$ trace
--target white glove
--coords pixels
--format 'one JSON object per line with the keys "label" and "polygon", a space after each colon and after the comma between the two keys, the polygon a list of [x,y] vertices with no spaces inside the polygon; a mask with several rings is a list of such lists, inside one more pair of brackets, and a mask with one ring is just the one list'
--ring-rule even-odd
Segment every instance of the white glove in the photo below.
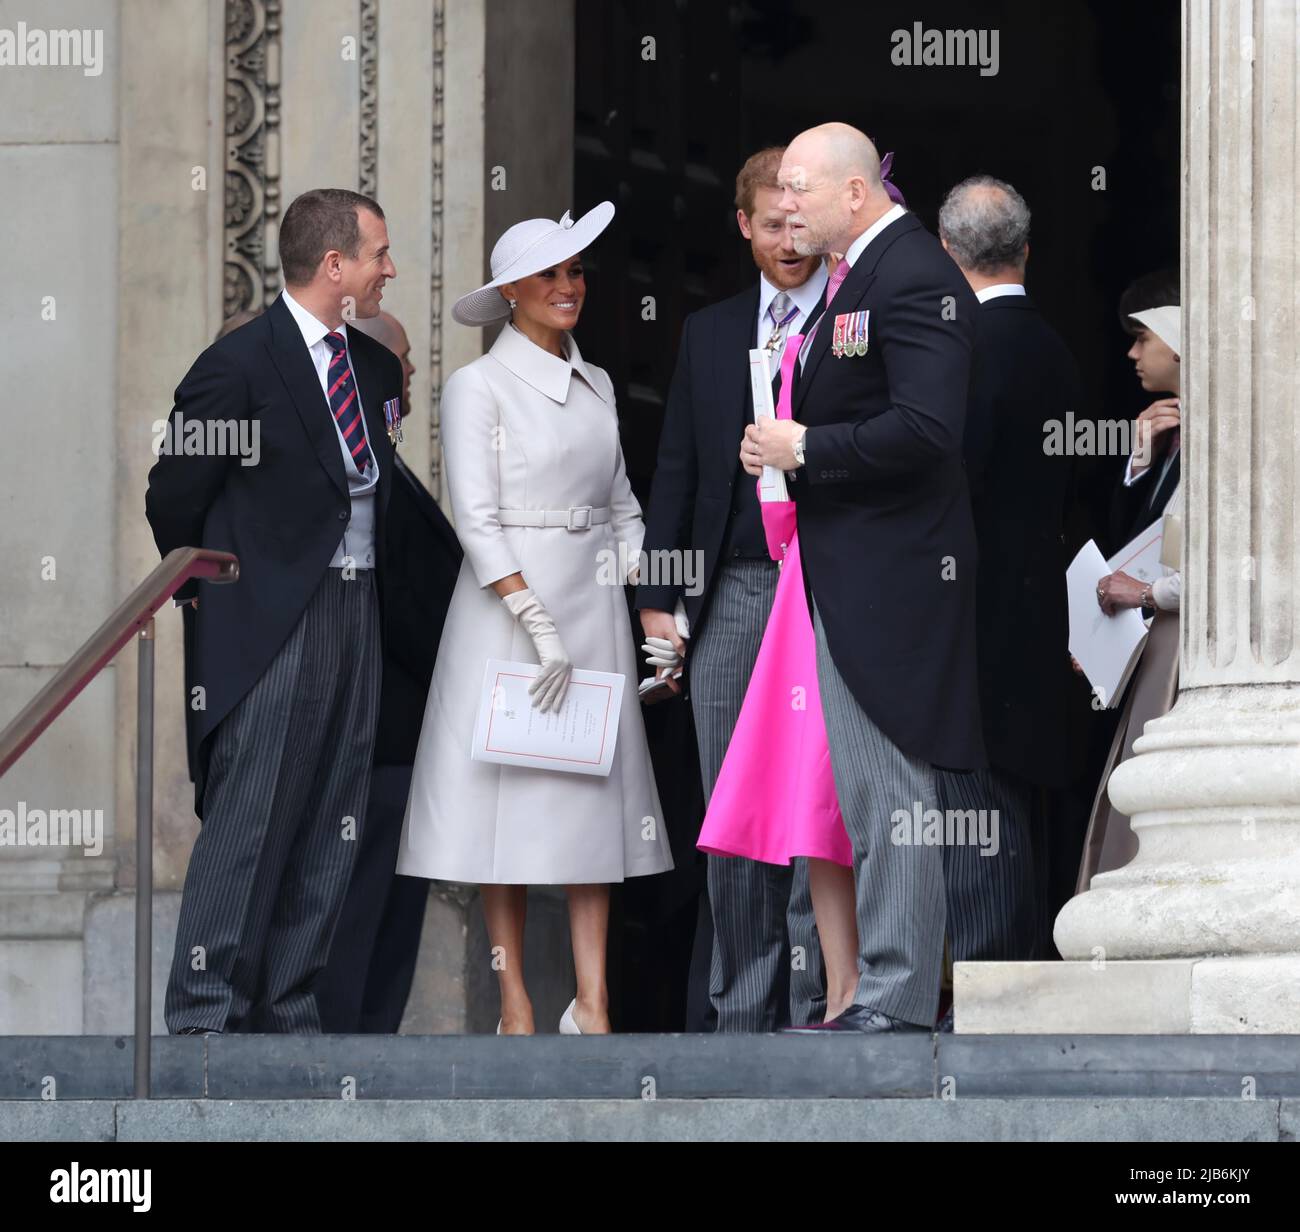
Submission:
{"label": "white glove", "polygon": [[679,635],[684,639],[689,639],[690,635],[689,623],[682,598],[678,597],[675,604],[674,617]]}
{"label": "white glove", "polygon": [[683,662],[672,641],[648,635],[640,648],[646,655],[646,663],[654,669],[665,668],[675,669]]}
{"label": "white glove", "polygon": [[[647,636],[641,647],[647,656],[646,661],[648,665],[656,669],[665,668],[671,669],[674,675],[681,674],[675,670],[682,665],[682,658],[672,642],[666,639],[651,636]],[[674,618],[678,633],[684,640],[689,639],[689,623],[685,612],[683,600],[679,597],[675,603]]]}
{"label": "white glove", "polygon": [[542,670],[528,689],[535,707],[542,711],[559,711],[566,693],[573,665],[559,637],[553,618],[530,587],[503,596],[502,601],[522,628],[532,640]]}

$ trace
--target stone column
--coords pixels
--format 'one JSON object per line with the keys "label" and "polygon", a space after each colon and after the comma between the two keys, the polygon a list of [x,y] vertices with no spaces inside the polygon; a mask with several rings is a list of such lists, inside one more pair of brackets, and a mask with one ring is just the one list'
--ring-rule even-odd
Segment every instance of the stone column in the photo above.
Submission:
{"label": "stone column", "polygon": [[[1132,821],[1141,849],[1126,868],[1099,875],[1059,915],[1054,934],[1066,964],[969,965],[959,975],[958,1030],[1300,1032],[1300,516],[1296,501],[1298,334],[1297,92],[1298,16],[1291,0],[1184,0],[1182,122],[1182,368],[1185,519],[1180,696],[1169,714],[1147,724],[1131,758],[1110,778],[1110,798]],[[969,1011],[963,1024],[962,982]]]}

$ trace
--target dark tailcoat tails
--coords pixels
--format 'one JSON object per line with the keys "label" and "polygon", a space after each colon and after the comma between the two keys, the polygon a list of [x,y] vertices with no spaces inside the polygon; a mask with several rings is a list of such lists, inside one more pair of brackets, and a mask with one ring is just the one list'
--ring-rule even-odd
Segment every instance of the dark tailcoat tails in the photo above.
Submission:
{"label": "dark tailcoat tails", "polygon": [[[187,736],[196,783],[196,811],[202,818],[206,743],[221,721],[266,671],[316,592],[352,512],[337,433],[302,334],[281,297],[264,314],[213,344],[197,359],[177,389],[172,422],[252,420],[259,451],[256,465],[242,465],[239,457],[162,454],[150,473],[145,510],[161,555],[177,547],[196,546],[233,552],[241,564],[236,584],[201,587],[192,581],[176,598],[201,598],[193,620],[193,656],[188,675]],[[394,474],[392,449],[382,415],[383,402],[401,395],[402,367],[392,352],[358,330],[348,330],[349,353],[364,412],[368,442],[380,469],[376,505],[376,579],[382,613],[384,609],[384,528]],[[203,688],[202,707],[194,705],[194,688]]]}
{"label": "dark tailcoat tails", "polygon": [[316,994],[324,1033],[397,1033],[414,976],[429,885],[425,880],[396,875],[397,853],[421,725],[441,633],[463,554],[453,528],[430,494],[395,453],[393,485],[386,526],[388,561],[385,586],[389,616],[384,645],[384,673],[366,824],[330,953]]}
{"label": "dark tailcoat tails", "polygon": [[984,735],[990,765],[1040,787],[1059,788],[1066,784],[1067,708],[1073,684],[1068,658],[1068,614],[1065,585],[1066,554],[1062,536],[1065,498],[1070,485],[1071,457],[1045,451],[1045,424],[1070,410],[1083,414],[1080,378],[1073,356],[1027,295],[995,295],[979,307],[965,448],[980,560],[978,575],[977,637]]}
{"label": "dark tailcoat tails", "polygon": [[976,609],[981,711],[990,769],[974,774],[939,774],[940,804],[947,809],[988,811],[999,818],[999,843],[995,852],[957,845],[943,849],[950,951],[953,961],[1025,961],[1049,955],[1051,918],[1045,892],[1051,858],[1062,841],[1054,793],[1067,782],[1068,708],[1077,688],[1068,665],[1068,615],[1065,584],[1066,556],[1062,535],[1065,498],[1071,482],[1072,458],[1062,451],[1048,452],[1046,427],[1082,410],[1079,375],[1069,350],[1026,295],[1012,293],[989,297],[978,309],[965,450],[980,557]]}
{"label": "dark tailcoat tails", "polygon": [[[910,213],[887,225],[864,249],[839,288],[810,346],[792,398],[794,417],[808,426],[805,461],[794,483],[805,575],[825,629],[832,659],[862,710],[901,751],[934,765],[964,770],[985,764],[979,714],[975,634],[976,544],[962,454],[971,351],[978,303],[953,261]],[[869,311],[867,354],[837,359],[831,348],[836,315]]]}

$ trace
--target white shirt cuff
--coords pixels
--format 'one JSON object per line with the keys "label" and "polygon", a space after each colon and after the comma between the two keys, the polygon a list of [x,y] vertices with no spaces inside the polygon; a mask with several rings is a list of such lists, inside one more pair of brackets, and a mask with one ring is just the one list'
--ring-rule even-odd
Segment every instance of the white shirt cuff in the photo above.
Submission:
{"label": "white shirt cuff", "polygon": [[1151,468],[1149,464],[1145,469],[1135,475],[1133,472],[1133,461],[1134,455],[1130,455],[1126,467],[1123,483],[1125,487],[1130,487],[1143,478],[1149,473]]}

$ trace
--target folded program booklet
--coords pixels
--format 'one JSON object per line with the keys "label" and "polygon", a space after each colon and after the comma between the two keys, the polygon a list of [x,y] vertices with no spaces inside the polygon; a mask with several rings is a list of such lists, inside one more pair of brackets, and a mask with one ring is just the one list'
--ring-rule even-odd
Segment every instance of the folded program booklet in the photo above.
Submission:
{"label": "folded program booklet", "polygon": [[[755,423],[775,417],[772,395],[772,384],[771,355],[764,347],[749,350],[749,366]],[[789,500],[785,472],[776,467],[764,466],[760,481],[759,493],[761,502]]]}
{"label": "folded program booklet", "polygon": [[544,713],[535,706],[527,690],[539,673],[539,664],[489,659],[486,665],[471,754],[472,760],[590,775],[609,776],[616,745],[625,679],[623,674],[574,669],[560,710]]}
{"label": "folded program booklet", "polygon": [[1067,586],[1069,613],[1069,650],[1082,668],[1094,691],[1107,709],[1117,705],[1140,658],[1147,634],[1146,625],[1137,608],[1120,609],[1112,617],[1105,614],[1099,604],[1096,591],[1099,580],[1113,571],[1102,556],[1095,542],[1090,540],[1079,552],[1067,570]]}

